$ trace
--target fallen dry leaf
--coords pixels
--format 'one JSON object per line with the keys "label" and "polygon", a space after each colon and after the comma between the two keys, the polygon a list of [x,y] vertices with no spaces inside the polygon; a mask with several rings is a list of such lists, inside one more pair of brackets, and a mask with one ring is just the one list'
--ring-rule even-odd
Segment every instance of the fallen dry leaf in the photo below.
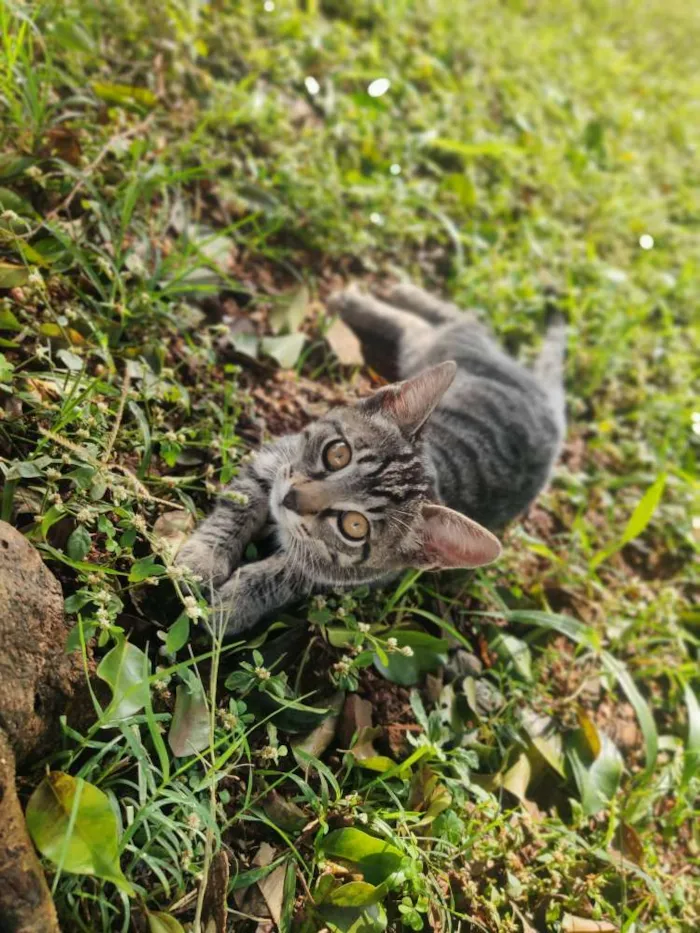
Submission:
{"label": "fallen dry leaf", "polygon": [[341,319],[337,318],[326,333],[325,338],[341,365],[362,365],[364,361],[360,342],[353,332]]}
{"label": "fallen dry leaf", "polygon": [[608,921],[598,921],[569,914],[564,914],[561,924],[562,933],[616,933],[619,927]]}
{"label": "fallen dry leaf", "polygon": [[156,521],[153,528],[153,535],[158,542],[167,546],[171,556],[175,556],[182,545],[194,528],[194,517],[188,512],[183,510],[164,512]]}
{"label": "fallen dry leaf", "polygon": [[[286,872],[286,864],[282,863],[268,875],[257,882],[259,888],[264,898],[273,921],[278,927],[281,918],[284,893],[284,884]],[[275,858],[276,852],[274,848],[267,843],[263,843],[255,856],[254,864],[262,867],[269,864]]]}

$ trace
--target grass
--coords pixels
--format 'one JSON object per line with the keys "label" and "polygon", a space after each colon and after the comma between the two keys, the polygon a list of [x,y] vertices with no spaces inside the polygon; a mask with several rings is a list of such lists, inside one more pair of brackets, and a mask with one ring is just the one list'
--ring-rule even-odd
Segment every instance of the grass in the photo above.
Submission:
{"label": "grass", "polygon": [[[92,672],[94,722],[80,730],[68,718],[51,768],[99,787],[116,820],[119,882],[70,870],[72,838],[83,817],[76,782],[66,784],[64,847],[46,866],[64,931],[203,930],[209,917],[217,929],[253,930],[270,911],[282,930],[564,930],[690,931],[698,928],[698,616],[693,594],[697,530],[692,523],[698,420],[694,414],[700,260],[698,10],[682,0],[624,3],[320,2],[0,2],[0,295],[0,459],[3,515],[32,539],[65,587],[72,643]],[[339,364],[323,338],[328,324],[318,300],[350,276],[374,282],[407,275],[478,309],[512,350],[535,346],[552,303],[571,321],[568,445],[550,490],[507,538],[498,566],[455,581],[408,575],[397,591],[312,600],[244,643],[226,644],[191,605],[185,612],[170,566],[172,547],[262,434],[294,429],[319,398],[368,385],[365,376]],[[467,678],[444,684],[435,674],[449,641],[470,652]],[[337,708],[342,690],[371,700],[372,710],[346,704],[335,739],[322,711]],[[281,379],[255,338],[281,330],[264,348],[298,375]],[[380,97],[366,91],[380,77],[391,83]]]}

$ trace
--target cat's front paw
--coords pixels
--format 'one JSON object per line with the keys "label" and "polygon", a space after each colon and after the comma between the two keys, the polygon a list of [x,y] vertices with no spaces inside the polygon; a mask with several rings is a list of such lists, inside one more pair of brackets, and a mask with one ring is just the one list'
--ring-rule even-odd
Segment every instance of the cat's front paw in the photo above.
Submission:
{"label": "cat's front paw", "polygon": [[220,548],[213,548],[195,534],[186,541],[178,553],[176,559],[176,564],[189,572],[192,582],[197,583],[203,596],[207,597],[211,593],[219,588],[230,576],[232,569],[230,555],[225,554]]}

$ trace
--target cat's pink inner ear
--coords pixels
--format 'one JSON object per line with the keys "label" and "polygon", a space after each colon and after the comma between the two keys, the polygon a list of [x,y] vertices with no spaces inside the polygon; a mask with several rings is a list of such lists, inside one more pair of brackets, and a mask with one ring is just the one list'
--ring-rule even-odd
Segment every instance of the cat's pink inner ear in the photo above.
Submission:
{"label": "cat's pink inner ear", "polygon": [[476,522],[451,509],[433,504],[425,504],[422,509],[423,524],[422,533],[422,545],[418,553],[417,565],[430,569],[447,569],[472,568],[491,563],[501,555],[501,544],[492,533]]}
{"label": "cat's pink inner ear", "polygon": [[381,405],[382,410],[396,421],[402,429],[412,434],[420,429],[453,381],[456,371],[456,364],[452,361],[446,361],[423,371],[413,378],[382,390]]}

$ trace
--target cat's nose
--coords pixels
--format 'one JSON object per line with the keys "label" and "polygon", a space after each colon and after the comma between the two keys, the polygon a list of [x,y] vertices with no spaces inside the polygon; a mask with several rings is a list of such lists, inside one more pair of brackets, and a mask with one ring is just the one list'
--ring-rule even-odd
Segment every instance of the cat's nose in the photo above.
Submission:
{"label": "cat's nose", "polygon": [[288,509],[297,512],[299,511],[299,497],[297,491],[292,488],[286,494],[282,501],[282,505]]}

